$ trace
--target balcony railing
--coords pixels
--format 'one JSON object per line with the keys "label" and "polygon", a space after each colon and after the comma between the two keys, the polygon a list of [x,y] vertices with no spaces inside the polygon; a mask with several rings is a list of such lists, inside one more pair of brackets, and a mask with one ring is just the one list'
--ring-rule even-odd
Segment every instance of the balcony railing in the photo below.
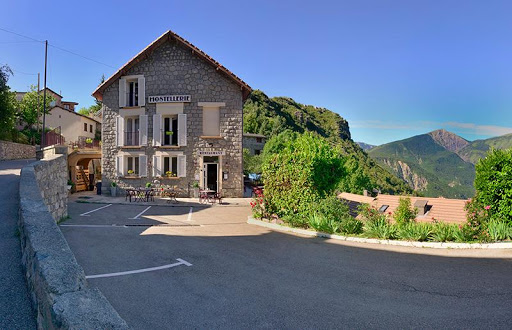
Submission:
{"label": "balcony railing", "polygon": [[125,132],[124,138],[124,146],[138,146],[139,144],[139,132]]}

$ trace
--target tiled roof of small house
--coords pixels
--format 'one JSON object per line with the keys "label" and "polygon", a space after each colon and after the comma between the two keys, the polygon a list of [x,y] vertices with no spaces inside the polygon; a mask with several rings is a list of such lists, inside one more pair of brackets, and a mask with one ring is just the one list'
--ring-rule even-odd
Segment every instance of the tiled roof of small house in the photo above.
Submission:
{"label": "tiled roof of small house", "polygon": [[131,59],[111,76],[96,88],[92,95],[101,102],[104,90],[116,80],[122,76],[134,65],[143,60],[146,56],[163,43],[170,39],[174,39],[192,50],[192,52],[215,67],[219,71],[225,73],[228,77],[236,82],[241,87],[244,101],[245,101],[253,89],[250,86],[237,76],[191,43],[170,30],[163,34]]}
{"label": "tiled roof of small house", "polygon": [[[427,213],[424,215],[418,215],[416,219],[418,221],[429,222],[434,219],[440,221],[454,223],[462,223],[466,221],[466,212],[463,208],[468,200],[425,197],[414,197],[410,196],[412,206],[419,201],[426,201],[427,209]],[[393,214],[399,203],[399,199],[404,196],[380,194],[376,197],[372,197],[348,193],[342,193],[337,195],[348,202],[352,214],[353,213],[357,213],[357,207],[359,204],[366,203],[378,209],[384,205],[389,205],[385,212],[386,213],[390,212]]]}

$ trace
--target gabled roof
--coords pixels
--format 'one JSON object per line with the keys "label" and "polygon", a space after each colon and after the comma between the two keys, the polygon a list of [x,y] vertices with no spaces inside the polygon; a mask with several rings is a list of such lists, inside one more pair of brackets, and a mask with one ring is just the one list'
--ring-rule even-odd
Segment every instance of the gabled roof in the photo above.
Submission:
{"label": "gabled roof", "polygon": [[167,41],[173,39],[177,41],[186,47],[192,50],[192,52],[215,67],[217,70],[222,72],[235,82],[242,88],[243,100],[246,100],[252,90],[250,86],[226,68],[212,58],[201,50],[180,36],[169,30],[162,35],[150,44],[124,65],[110,77],[97,87],[92,96],[101,101],[102,99],[104,90],[128,71],[133,66],[146,58],[154,50]]}
{"label": "gabled roof", "polygon": [[[60,97],[61,98],[63,97],[58,93],[57,93],[51,89],[47,87],[46,86],[46,90],[47,90]],[[44,87],[43,89],[40,89],[39,91],[40,93],[44,91]]]}
{"label": "gabled roof", "polygon": [[266,136],[261,134],[249,133],[243,133],[243,137],[247,137],[260,138],[266,138]]}
{"label": "gabled roof", "polygon": [[89,119],[99,124],[101,124],[101,122],[95,119],[85,115],[83,115],[77,112],[73,111],[69,109],[65,109],[64,107],[57,105],[55,106],[49,110],[50,113],[53,109],[58,108],[68,112],[76,115],[79,116]]}

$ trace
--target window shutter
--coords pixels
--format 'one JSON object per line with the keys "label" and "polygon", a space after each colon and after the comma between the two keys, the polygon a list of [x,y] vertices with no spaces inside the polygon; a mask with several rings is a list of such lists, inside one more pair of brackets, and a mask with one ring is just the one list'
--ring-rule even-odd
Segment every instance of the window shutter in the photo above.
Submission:
{"label": "window shutter", "polygon": [[185,114],[178,114],[178,146],[187,146],[187,115]]}
{"label": "window shutter", "polygon": [[122,177],[124,175],[124,171],[123,156],[117,156],[116,161],[116,167],[117,175],[118,177]]}
{"label": "window shutter", "polygon": [[124,144],[124,118],[120,116],[117,116],[117,129],[116,127],[117,146],[123,146]]}
{"label": "window shutter", "polygon": [[141,146],[145,146],[147,145],[147,141],[148,121],[148,116],[146,115],[140,115],[139,118],[139,145]]}
{"label": "window shutter", "polygon": [[162,176],[162,174],[161,158],[160,156],[153,156],[153,177],[158,177]]}
{"label": "window shutter", "polygon": [[161,146],[162,133],[161,132],[162,121],[162,117],[160,114],[157,114],[153,115],[153,145],[156,146]]}
{"label": "window shutter", "polygon": [[122,78],[119,81],[119,107],[125,107],[126,105],[126,79]]}
{"label": "window shutter", "polygon": [[177,158],[177,165],[178,167],[177,172],[177,176],[180,177],[186,177],[186,156],[184,155],[178,155]]}
{"label": "window shutter", "polygon": [[147,171],[147,156],[145,155],[140,155],[139,158],[139,176],[142,177],[146,177],[148,176]]}
{"label": "window shutter", "polygon": [[139,78],[138,79],[138,105],[141,106],[145,106],[145,78],[143,77]]}

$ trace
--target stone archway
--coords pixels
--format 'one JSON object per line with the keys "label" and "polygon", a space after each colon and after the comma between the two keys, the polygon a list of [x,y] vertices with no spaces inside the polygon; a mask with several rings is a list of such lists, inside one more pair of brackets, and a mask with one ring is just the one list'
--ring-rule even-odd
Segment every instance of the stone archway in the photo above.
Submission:
{"label": "stone archway", "polygon": [[75,189],[78,191],[88,190],[88,185],[90,184],[88,175],[89,173],[89,164],[94,160],[101,160],[101,153],[98,149],[98,151],[75,151],[68,155],[68,161],[69,177],[72,182],[75,183]]}

